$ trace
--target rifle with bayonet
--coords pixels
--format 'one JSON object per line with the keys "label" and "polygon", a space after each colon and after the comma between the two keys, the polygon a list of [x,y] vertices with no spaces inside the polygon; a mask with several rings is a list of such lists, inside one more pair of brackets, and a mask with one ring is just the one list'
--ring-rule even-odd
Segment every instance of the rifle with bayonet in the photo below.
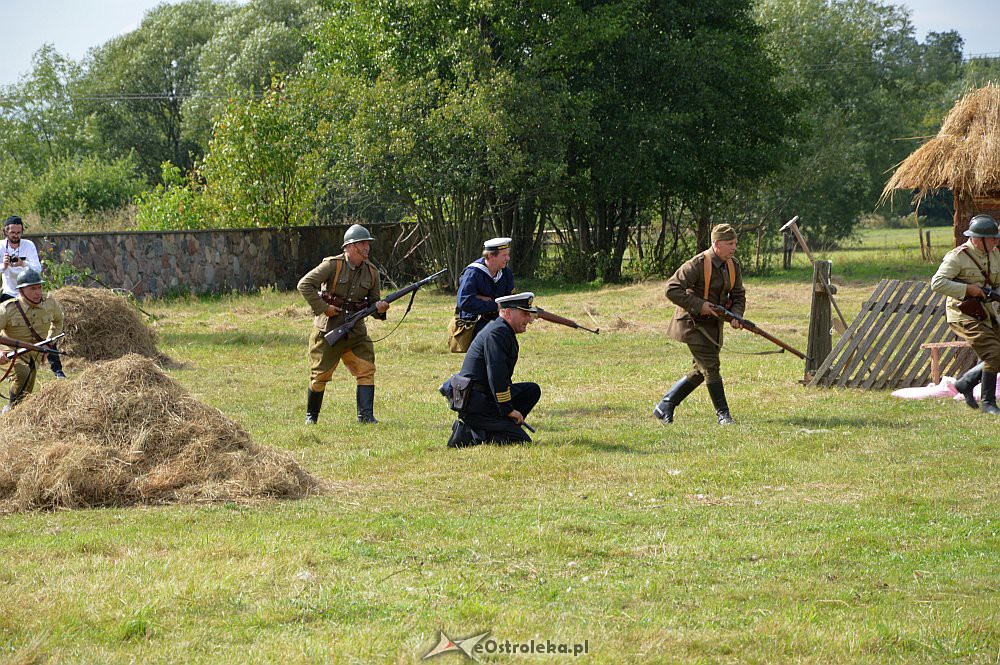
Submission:
{"label": "rifle with bayonet", "polygon": [[555,314],[541,308],[536,308],[538,311],[538,317],[543,320],[566,326],[571,328],[584,330],[595,334],[599,334],[599,329],[590,329],[583,326],[572,320]]}
{"label": "rifle with bayonet", "polygon": [[66,334],[61,332],[60,334],[47,339],[43,340],[36,344],[29,343],[0,335],[0,344],[11,347],[15,350],[5,353],[5,357],[9,361],[21,355],[31,352],[36,352],[48,354],[55,353],[62,355],[66,354],[48,346],[54,343]]}
{"label": "rifle with bayonet", "polygon": [[[352,330],[359,321],[377,312],[377,303],[373,303],[367,307],[349,315],[341,325],[323,336],[329,345],[334,346]],[[441,275],[447,272],[446,268],[388,295],[381,299],[388,303],[392,302],[409,294],[414,293],[423,286],[431,282]]]}
{"label": "rifle with bayonet", "polygon": [[763,330],[751,321],[740,316],[722,306],[709,303],[710,307],[719,314],[719,316],[727,321],[737,321],[744,328],[750,332],[760,336],[778,346],[782,349],[790,352],[804,360],[806,359],[805,354]]}

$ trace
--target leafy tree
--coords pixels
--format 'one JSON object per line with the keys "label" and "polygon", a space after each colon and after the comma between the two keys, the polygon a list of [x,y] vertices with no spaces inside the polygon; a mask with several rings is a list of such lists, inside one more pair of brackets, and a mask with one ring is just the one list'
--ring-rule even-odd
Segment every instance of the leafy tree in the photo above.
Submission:
{"label": "leafy tree", "polygon": [[113,39],[90,53],[82,104],[91,116],[102,146],[113,155],[125,155],[133,150],[138,157],[140,170],[152,181],[159,177],[161,164],[167,160],[187,171],[202,152],[202,146],[183,134],[183,102],[193,94],[201,49],[213,36],[216,28],[235,10],[233,5],[203,0],[187,0],[177,4],[162,4],[148,12],[137,30]]}
{"label": "leafy tree", "polygon": [[166,161],[162,166],[161,182],[153,190],[140,193],[135,200],[137,210],[135,218],[136,228],[142,230],[177,230],[211,228],[214,221],[208,213],[198,182],[193,178],[185,178],[180,169]]}
{"label": "leafy tree", "polygon": [[313,207],[322,173],[322,157],[315,149],[307,113],[299,113],[298,108],[291,106],[283,88],[279,85],[271,90],[260,100],[234,101],[217,125],[210,146],[199,172],[205,183],[204,189],[205,203],[214,214],[216,223],[225,227],[256,227],[301,225],[311,222]]}
{"label": "leafy tree", "polygon": [[226,109],[229,97],[259,95],[269,87],[272,77],[291,74],[296,70],[310,47],[306,34],[324,15],[307,0],[253,0],[225,18],[200,50],[191,96],[183,104],[185,137],[198,145],[207,146],[213,119],[219,118]]}
{"label": "leafy tree", "polygon": [[109,162],[93,155],[81,158],[69,158],[50,161],[47,169],[32,180],[26,193],[26,198],[31,208],[39,213],[42,219],[56,221],[71,215],[83,215],[116,209],[127,205],[145,186],[145,181],[136,172],[135,162],[129,155]]}
{"label": "leafy tree", "polygon": [[885,171],[906,156],[913,146],[897,139],[914,135],[923,111],[918,100],[921,52],[905,9],[873,0],[851,0],[829,3],[824,0],[765,0],[759,4],[760,20],[767,30],[771,48],[782,65],[784,86],[802,101],[796,121],[799,131],[790,135],[782,171],[759,192],[759,199],[748,215],[773,226],[796,214],[802,218],[805,232],[818,241],[838,239],[850,234],[860,214],[874,209],[885,181]]}

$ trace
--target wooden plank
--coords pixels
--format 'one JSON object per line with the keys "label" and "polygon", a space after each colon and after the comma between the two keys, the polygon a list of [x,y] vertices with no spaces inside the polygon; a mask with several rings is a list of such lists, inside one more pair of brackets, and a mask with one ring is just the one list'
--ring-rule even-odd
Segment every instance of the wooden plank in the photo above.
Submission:
{"label": "wooden plank", "polygon": [[887,280],[881,284],[882,288],[879,293],[866,302],[867,307],[863,308],[855,321],[856,325],[852,333],[843,340],[843,345],[840,352],[829,367],[829,373],[826,379],[826,385],[831,386],[840,378],[842,370],[853,358],[862,337],[873,321],[877,319],[880,313],[888,304],[889,300],[899,283],[899,280]]}
{"label": "wooden plank", "polygon": [[866,324],[859,331],[858,340],[855,351],[848,360],[840,369],[837,385],[846,388],[851,381],[854,371],[867,360],[873,343],[882,331],[882,322],[891,316],[907,293],[914,286],[913,282],[898,283],[893,290],[886,303],[881,309],[875,310],[873,315]]}
{"label": "wooden plank", "polygon": [[876,389],[894,389],[898,387],[897,383],[900,377],[905,375],[912,362],[916,359],[923,360],[923,355],[919,349],[914,349],[913,344],[919,344],[928,339],[925,332],[926,321],[932,320],[937,316],[936,309],[931,305],[941,297],[933,291],[925,284],[921,298],[914,310],[920,313],[911,317],[911,322],[907,333],[894,342],[896,353],[895,359],[891,366],[888,366],[879,380],[871,385]]}
{"label": "wooden plank", "polygon": [[871,296],[863,303],[859,313],[843,336],[839,339],[837,344],[820,367],[808,385],[813,387],[820,386],[829,386],[830,368],[842,354],[845,348],[850,345],[864,317],[876,304],[889,284],[889,280],[882,280],[876,287]]}
{"label": "wooden plank", "polygon": [[884,379],[901,360],[905,360],[899,346],[906,333],[911,329],[915,318],[911,313],[917,309],[921,309],[931,297],[932,293],[929,288],[914,288],[906,299],[906,307],[900,310],[897,323],[891,327],[887,325],[887,333],[879,340],[877,357],[874,363],[875,368],[861,384],[862,389],[871,389],[873,385],[884,381]]}
{"label": "wooden plank", "polygon": [[[921,319],[915,330],[919,335],[912,341],[911,346],[915,348],[914,355],[919,354],[919,344],[921,339],[940,339],[946,336],[950,330],[943,316],[934,316],[933,312],[927,312]],[[914,363],[909,370],[898,375],[893,383],[894,387],[899,388],[925,384],[930,379],[930,368],[926,362]]]}

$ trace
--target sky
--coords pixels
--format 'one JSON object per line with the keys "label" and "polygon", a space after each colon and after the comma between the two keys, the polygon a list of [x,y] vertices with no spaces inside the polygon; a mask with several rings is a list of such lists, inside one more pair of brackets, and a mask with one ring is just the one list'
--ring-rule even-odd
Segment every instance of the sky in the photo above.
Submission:
{"label": "sky", "polygon": [[[163,0],[0,0],[0,24],[4,27],[3,54],[0,58],[0,85],[8,85],[15,82],[30,69],[31,55],[47,42],[53,44],[57,51],[76,60],[81,60],[90,48],[101,45],[112,37],[129,32],[137,27],[146,11],[159,4]],[[1000,23],[1000,0],[904,0],[896,3],[910,7],[917,38],[922,41],[929,31],[957,30],[965,40],[965,56],[980,54],[1000,54],[1000,39],[997,35],[997,27]]]}

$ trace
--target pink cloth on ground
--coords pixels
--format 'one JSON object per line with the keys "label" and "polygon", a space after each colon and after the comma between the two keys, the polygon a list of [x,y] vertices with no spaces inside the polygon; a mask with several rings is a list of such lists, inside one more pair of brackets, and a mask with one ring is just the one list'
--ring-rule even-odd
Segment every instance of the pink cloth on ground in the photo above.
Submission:
{"label": "pink cloth on ground", "polygon": [[924,399],[956,396],[955,399],[963,399],[954,386],[956,379],[944,376],[938,384],[929,384],[923,387],[902,388],[892,392],[891,396],[906,399]]}

